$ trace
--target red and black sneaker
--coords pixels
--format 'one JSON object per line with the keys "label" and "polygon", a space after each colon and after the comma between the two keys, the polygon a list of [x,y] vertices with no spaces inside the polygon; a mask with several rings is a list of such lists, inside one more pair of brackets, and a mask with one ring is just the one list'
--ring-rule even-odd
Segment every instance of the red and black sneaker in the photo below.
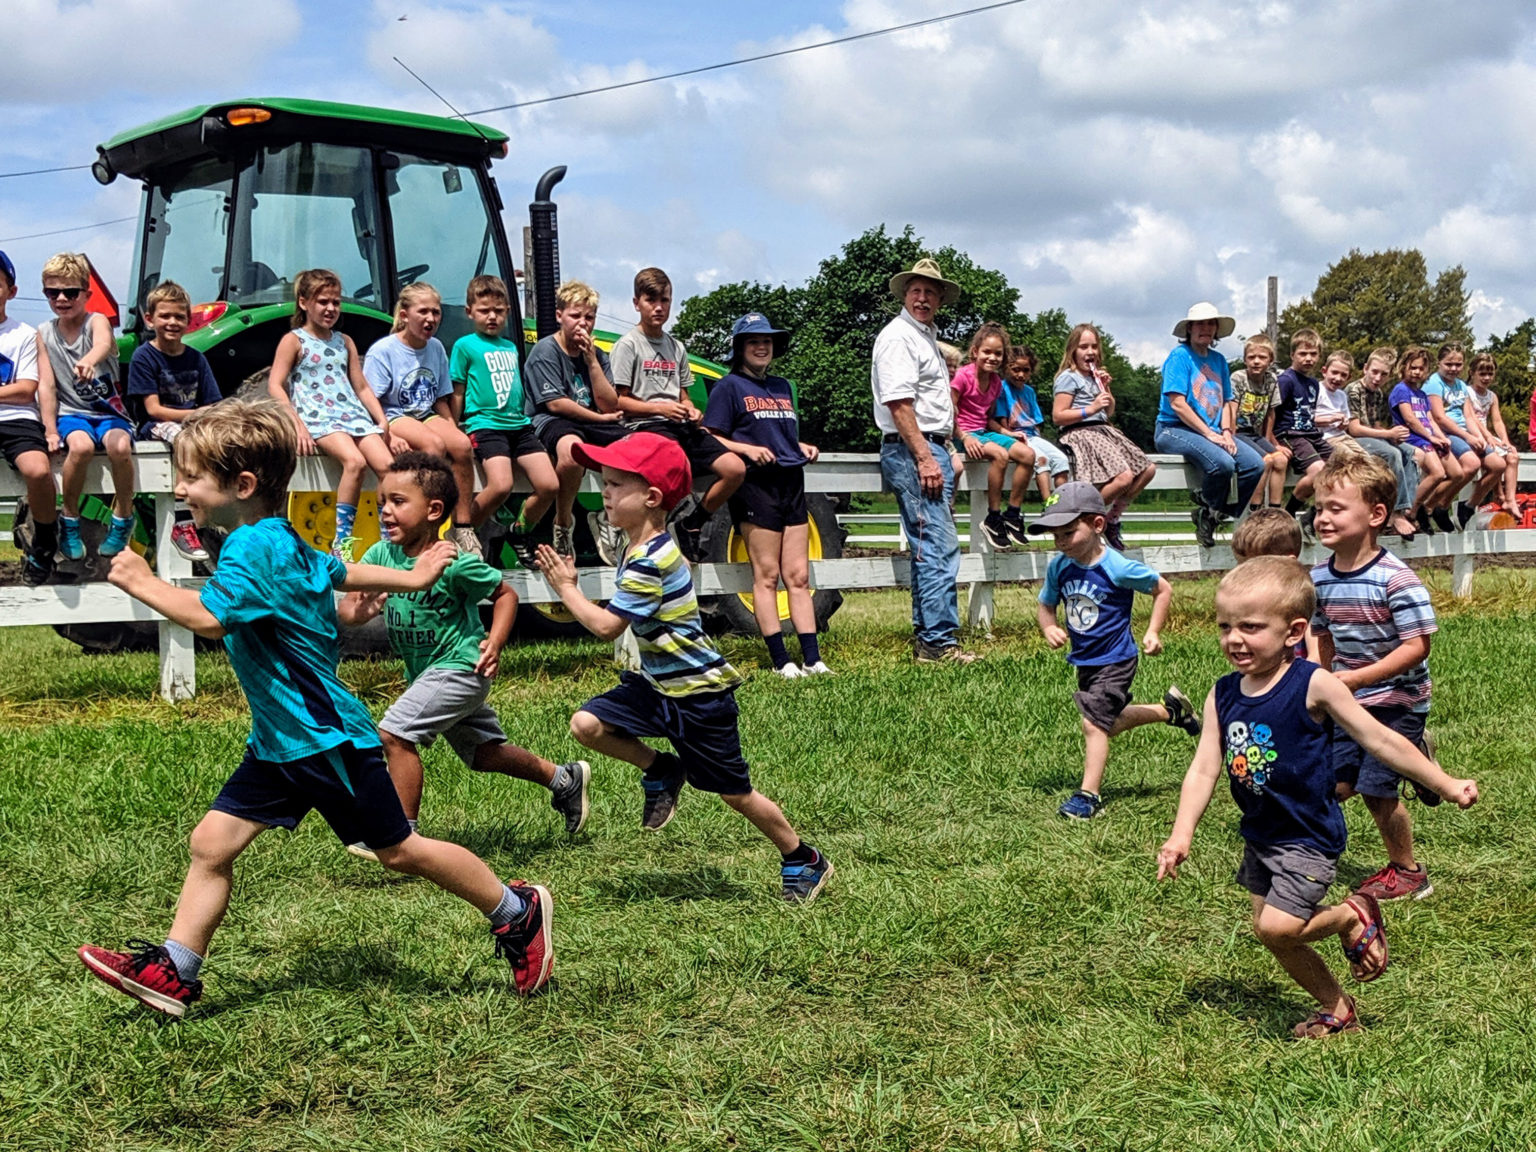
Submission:
{"label": "red and black sneaker", "polygon": [[79,948],[78,954],[87,969],[107,984],[157,1011],[180,1019],[190,1005],[202,997],[203,986],[200,980],[183,981],[164,947],[142,939],[131,939],[126,943],[131,952],[115,952],[89,945]]}
{"label": "red and black sneaker", "polygon": [[552,897],[545,887],[518,880],[507,881],[509,887],[526,901],[526,910],[522,916],[506,925],[492,930],[496,953],[508,961],[512,969],[517,990],[520,995],[532,995],[546,984],[552,970],[554,955],[551,936],[552,916]]}

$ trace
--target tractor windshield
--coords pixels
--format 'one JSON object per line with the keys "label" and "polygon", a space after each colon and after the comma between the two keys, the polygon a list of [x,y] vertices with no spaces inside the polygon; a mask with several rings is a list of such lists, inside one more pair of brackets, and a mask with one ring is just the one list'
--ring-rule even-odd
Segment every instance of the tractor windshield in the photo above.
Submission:
{"label": "tractor windshield", "polygon": [[146,211],[142,283],[138,286],[137,301],[161,281],[170,280],[184,286],[194,303],[215,301],[221,298],[233,172],[230,164],[207,160],[153,186]]}

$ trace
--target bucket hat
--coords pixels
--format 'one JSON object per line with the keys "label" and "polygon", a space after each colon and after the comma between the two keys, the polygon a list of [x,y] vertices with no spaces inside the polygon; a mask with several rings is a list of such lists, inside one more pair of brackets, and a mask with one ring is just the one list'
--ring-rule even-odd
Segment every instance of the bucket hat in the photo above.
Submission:
{"label": "bucket hat", "polygon": [[1235,319],[1220,313],[1213,303],[1201,302],[1192,306],[1185,317],[1174,325],[1172,332],[1176,339],[1183,341],[1187,339],[1188,327],[1192,322],[1214,320],[1218,323],[1216,338],[1220,339],[1230,335],[1235,329]]}
{"label": "bucket hat", "polygon": [[947,305],[953,303],[960,295],[960,286],[955,282],[945,279],[938,265],[934,260],[925,257],[916,261],[911,269],[897,273],[889,280],[889,287],[892,294],[899,300],[903,300],[909,281],[915,277],[921,277],[935,282],[940,285],[942,292],[942,304]]}
{"label": "bucket hat", "polygon": [[773,337],[773,355],[777,358],[783,354],[788,345],[789,335],[787,331],[775,328],[765,315],[754,312],[743,315],[734,322],[729,337],[724,362],[733,365],[740,354],[740,340],[749,335],[767,335]]}

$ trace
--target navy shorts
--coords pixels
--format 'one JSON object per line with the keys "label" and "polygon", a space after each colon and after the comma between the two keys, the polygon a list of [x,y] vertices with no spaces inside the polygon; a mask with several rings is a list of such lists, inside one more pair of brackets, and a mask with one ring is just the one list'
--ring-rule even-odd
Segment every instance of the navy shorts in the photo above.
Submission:
{"label": "navy shorts", "polygon": [[555,456],[560,440],[570,436],[575,436],[584,443],[601,447],[609,446],[628,435],[629,430],[621,424],[613,422],[580,422],[556,416],[550,416],[537,431],[537,438],[551,456]]}
{"label": "navy shorts", "polygon": [[[1333,764],[1338,782],[1349,784],[1360,795],[1385,798],[1397,796],[1401,778],[1397,773],[1370,755],[1341,727],[1336,726],[1332,738]],[[1403,707],[1369,707],[1365,710],[1376,720],[1404,737],[1422,751],[1427,713],[1415,713]]]}
{"label": "navy shorts", "polygon": [[787,527],[807,524],[809,518],[804,487],[804,468],[772,464],[750,468],[741,486],[728,500],[730,519],[738,528],[745,522],[770,531],[781,532]]}
{"label": "navy shorts", "polygon": [[742,755],[734,689],[676,697],[664,695],[637,673],[623,672],[619,686],[586,702],[580,710],[591,714],[623,737],[666,737],[680,761],[688,783],[698,790],[727,795],[743,795],[752,791],[748,766]]}
{"label": "navy shorts", "polygon": [[516,459],[526,455],[547,455],[544,445],[528,426],[520,429],[484,429],[469,433],[476,459],[483,460],[493,457],[504,457]]}
{"label": "navy shorts", "polygon": [[40,423],[30,420],[0,420],[0,451],[9,465],[14,469],[20,455],[32,451],[42,452],[45,456],[48,454],[47,443]]}
{"label": "navy shorts", "polygon": [[395,846],[412,834],[380,747],[358,748],[350,743],[295,761],[277,762],[262,760],[248,747],[244,759],[210,806],[212,810],[257,823],[293,830],[311,809],[318,811],[343,844],[363,843],[375,850]]}
{"label": "navy shorts", "polygon": [[1127,660],[1104,665],[1082,665],[1077,667],[1078,691],[1074,693],[1074,700],[1083,718],[1095,727],[1109,733],[1132,698],[1132,685],[1138,666],[1139,657],[1133,656]]}

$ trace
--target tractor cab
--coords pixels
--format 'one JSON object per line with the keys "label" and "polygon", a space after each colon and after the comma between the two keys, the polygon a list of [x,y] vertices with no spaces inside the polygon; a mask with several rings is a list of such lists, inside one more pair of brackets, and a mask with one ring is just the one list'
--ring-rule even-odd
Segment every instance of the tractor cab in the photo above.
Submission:
{"label": "tractor cab", "polygon": [[264,373],[294,310],[292,280],[303,268],[322,267],[335,271],[343,281],[343,328],[363,351],[388,330],[401,288],[415,281],[430,282],[443,296],[442,340],[446,346],[469,329],[463,307],[465,286],[474,275],[498,275],[513,289],[509,334],[523,332],[499,194],[489,164],[507,155],[508,137],[495,129],[455,119],[319,101],[276,99],[238,101],[194,108],[118,135],[99,147],[93,174],[104,184],[122,175],[141,180],[144,188],[122,351],[125,360],[148,334],[137,306],[157,283],[172,279],[186,288],[194,304],[186,342],[206,354],[226,396],[252,375]]}

